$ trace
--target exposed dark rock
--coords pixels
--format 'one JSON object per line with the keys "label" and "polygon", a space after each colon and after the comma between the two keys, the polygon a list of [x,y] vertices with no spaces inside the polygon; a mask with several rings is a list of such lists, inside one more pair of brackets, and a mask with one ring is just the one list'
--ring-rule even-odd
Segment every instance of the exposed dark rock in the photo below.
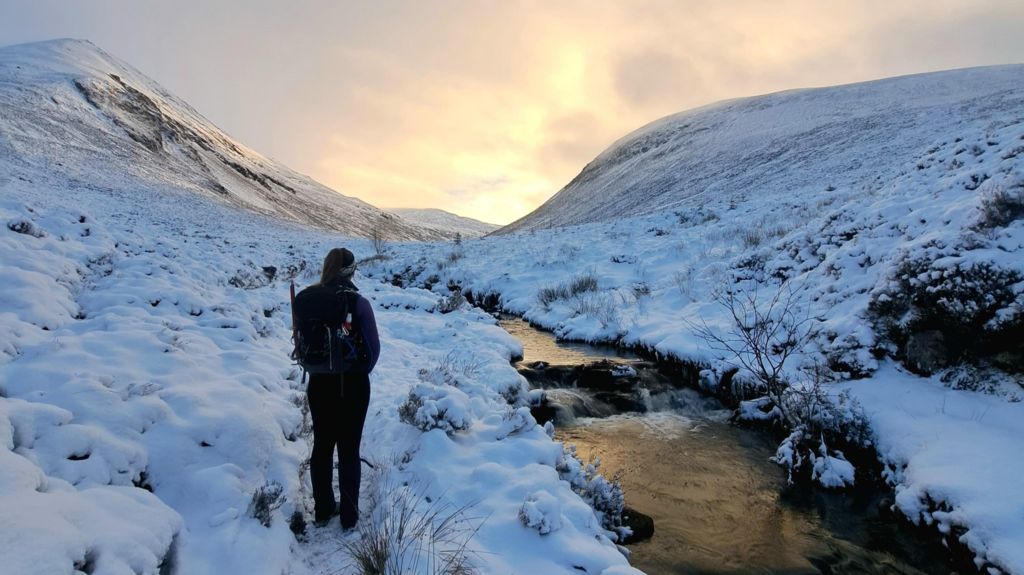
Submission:
{"label": "exposed dark rock", "polygon": [[500,296],[494,293],[475,294],[470,290],[465,290],[464,295],[469,303],[474,306],[485,310],[490,313],[497,313],[501,311]]}
{"label": "exposed dark rock", "polygon": [[620,413],[645,413],[648,409],[646,398],[649,394],[656,394],[678,388],[673,378],[659,370],[657,365],[647,361],[618,362],[604,360],[582,365],[553,365],[540,361],[517,367],[520,372],[534,387],[549,390],[541,404],[530,407],[535,419],[542,424],[548,421],[564,422],[576,417],[605,417]]}
{"label": "exposed dark rock", "polygon": [[937,330],[929,330],[910,334],[905,345],[905,364],[912,370],[923,375],[930,375],[948,365],[949,354],[943,333]]}
{"label": "exposed dark rock", "polygon": [[625,526],[629,527],[632,531],[631,535],[623,539],[622,544],[631,544],[650,539],[654,533],[654,521],[652,517],[627,506],[622,515],[622,521]]}
{"label": "exposed dark rock", "polygon": [[551,422],[556,421],[559,409],[559,406],[546,401],[539,405],[535,405],[530,407],[531,414],[537,422],[538,424],[543,425],[550,421]]}

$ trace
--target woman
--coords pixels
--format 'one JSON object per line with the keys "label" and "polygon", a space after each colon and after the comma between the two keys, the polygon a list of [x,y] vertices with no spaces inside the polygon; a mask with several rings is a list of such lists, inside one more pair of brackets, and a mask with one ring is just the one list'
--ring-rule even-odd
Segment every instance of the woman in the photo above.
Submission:
{"label": "woman", "polygon": [[[315,508],[314,519],[317,524],[326,524],[337,510],[343,530],[356,526],[358,518],[358,506],[361,475],[360,458],[360,442],[370,396],[369,373],[373,370],[379,355],[380,346],[374,314],[368,300],[360,295],[352,280],[356,268],[354,254],[346,248],[334,248],[325,257],[320,283],[313,287],[337,288],[338,293],[350,292],[356,301],[352,322],[355,332],[364,342],[364,358],[344,374],[312,374],[306,391],[312,419],[314,441],[310,466]],[[337,446],[341,505],[336,506],[332,484],[333,474],[333,457]]]}

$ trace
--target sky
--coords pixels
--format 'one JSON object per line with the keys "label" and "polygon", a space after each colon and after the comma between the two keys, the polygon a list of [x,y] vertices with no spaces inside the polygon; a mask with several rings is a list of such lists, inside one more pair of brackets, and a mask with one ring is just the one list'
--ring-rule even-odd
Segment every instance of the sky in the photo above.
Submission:
{"label": "sky", "polygon": [[980,65],[1024,63],[1024,0],[831,1],[809,0],[559,0],[451,1],[225,0],[162,2],[150,0],[0,0],[0,45],[63,37],[86,38],[153,78],[241,142],[341,192],[383,208],[433,207],[494,223],[508,223],[532,211],[572,179],[593,158],[620,137],[660,117],[724,99],[803,87],[825,86],[907,74]]}

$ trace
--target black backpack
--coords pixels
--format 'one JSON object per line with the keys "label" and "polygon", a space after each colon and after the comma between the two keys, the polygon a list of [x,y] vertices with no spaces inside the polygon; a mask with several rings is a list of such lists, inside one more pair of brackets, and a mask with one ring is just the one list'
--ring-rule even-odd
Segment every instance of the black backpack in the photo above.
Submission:
{"label": "black backpack", "polygon": [[313,374],[340,374],[359,366],[366,356],[362,338],[355,328],[354,316],[359,296],[356,292],[343,287],[315,285],[302,290],[292,300],[294,349],[291,356],[306,372]]}

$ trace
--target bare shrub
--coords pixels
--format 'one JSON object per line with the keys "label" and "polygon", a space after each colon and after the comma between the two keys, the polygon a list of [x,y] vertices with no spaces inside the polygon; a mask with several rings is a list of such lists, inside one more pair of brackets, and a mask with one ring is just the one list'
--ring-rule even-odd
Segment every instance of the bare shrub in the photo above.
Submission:
{"label": "bare shrub", "polygon": [[728,331],[722,335],[704,323],[692,326],[698,335],[714,349],[734,356],[741,366],[753,375],[771,400],[781,411],[785,420],[791,420],[785,400],[785,395],[789,382],[784,371],[786,362],[806,344],[814,335],[812,319],[808,314],[800,314],[796,299],[796,292],[786,283],[782,283],[771,296],[760,301],[756,290],[752,292],[744,291],[738,293],[731,289],[720,290],[715,296],[716,301],[727,311],[731,321]]}
{"label": "bare shrub", "polygon": [[357,265],[361,267],[364,266],[369,266],[381,262],[389,260],[390,256],[384,253],[378,253],[359,260]]}
{"label": "bare shrub", "polygon": [[371,475],[369,492],[370,516],[359,523],[358,537],[345,540],[343,549],[355,570],[362,574],[385,575],[404,575],[408,573],[428,573],[432,575],[472,575],[478,572],[473,563],[474,554],[468,545],[482,525],[484,520],[469,515],[474,504],[455,506],[442,497],[429,497],[425,489],[399,481],[389,469],[382,467]]}
{"label": "bare shrub", "polygon": [[586,292],[597,291],[598,287],[598,279],[592,274],[583,274],[572,279],[569,285],[569,291],[571,295],[575,295]]}
{"label": "bare shrub", "polygon": [[870,445],[870,429],[862,409],[846,392],[833,399],[824,387],[834,376],[824,364],[816,362],[792,375],[786,371],[786,362],[802,349],[815,335],[811,315],[799,311],[794,290],[784,282],[769,298],[759,299],[756,292],[735,292],[728,290],[719,293],[715,298],[728,312],[732,321],[727,333],[722,335],[703,324],[695,327],[697,334],[713,348],[733,355],[742,367],[751,373],[764,393],[764,397],[742,403],[737,414],[739,419],[750,421],[775,421],[791,432],[779,448],[774,460],[787,468],[791,482],[796,478],[815,479],[814,462],[831,453],[843,460],[842,452],[829,450],[828,445]]}
{"label": "bare shrub", "polygon": [[387,245],[393,234],[394,228],[394,224],[391,218],[383,213],[378,219],[371,232],[370,237],[375,256],[384,256],[386,251]]}
{"label": "bare shrub", "polygon": [[559,285],[542,287],[539,291],[537,297],[538,301],[546,308],[552,303],[559,300],[568,299],[569,295],[567,287],[561,284]]}
{"label": "bare shrub", "polygon": [[[445,355],[434,369],[430,370],[421,369],[418,374],[421,381],[438,384],[443,383],[459,387],[458,376],[474,379],[486,362],[475,355],[468,358],[460,356],[454,349]],[[439,381],[437,374],[441,376]]]}

